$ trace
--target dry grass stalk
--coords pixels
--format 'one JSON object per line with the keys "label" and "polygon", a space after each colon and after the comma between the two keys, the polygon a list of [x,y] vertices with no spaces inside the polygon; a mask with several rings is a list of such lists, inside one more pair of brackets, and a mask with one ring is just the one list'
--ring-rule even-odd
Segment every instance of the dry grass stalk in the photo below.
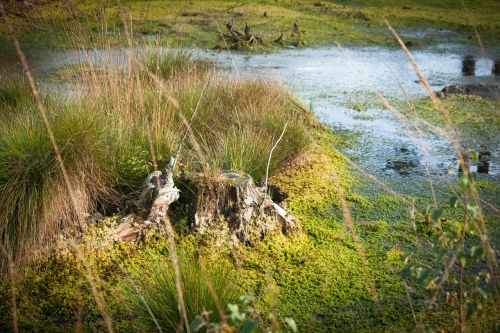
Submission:
{"label": "dry grass stalk", "polygon": [[369,271],[368,263],[366,257],[364,247],[359,236],[356,231],[355,225],[353,221],[349,206],[348,206],[344,191],[342,185],[341,187],[340,179],[337,172],[332,172],[333,180],[338,191],[337,194],[338,198],[341,208],[344,222],[347,226],[351,233],[359,256],[366,270],[369,275],[369,279],[366,283],[366,287],[373,301],[378,302],[379,300],[379,296],[376,290],[375,283]]}
{"label": "dry grass stalk", "polygon": [[15,263],[9,250],[0,242],[0,248],[2,255],[7,259],[9,282],[11,294],[11,306],[12,324],[12,328],[14,333],[18,333],[19,331],[18,325],[17,306],[17,301],[16,278],[16,272]]}
{"label": "dry grass stalk", "polygon": [[168,238],[169,244],[169,251],[174,271],[176,288],[177,292],[179,313],[180,313],[183,320],[184,327],[186,332],[188,333],[190,332],[189,321],[188,322],[186,307],[184,299],[184,294],[182,288],[182,283],[179,265],[179,261],[177,255],[175,241],[175,236],[174,231],[168,218],[166,218],[165,225],[165,230]]}
{"label": "dry grass stalk", "polygon": [[[418,146],[424,157],[424,167],[428,180],[434,207],[437,207],[437,201],[434,189],[432,178],[431,178],[429,165],[430,153],[428,149],[421,143],[425,137],[425,134],[417,123],[411,124],[409,119],[392,105],[379,90],[375,85],[364,73],[360,71],[344,48],[342,48],[340,44],[336,43],[339,48],[345,53],[352,66],[356,69],[363,79],[372,89],[381,101],[384,106],[395,115],[400,122],[408,127],[408,130],[404,131],[404,134]],[[428,128],[435,129],[433,130],[444,138],[449,139],[449,137],[446,132],[436,126],[422,120],[419,121],[423,122]],[[407,93],[402,84],[398,80],[400,87],[402,90],[408,105],[412,108],[416,115],[416,111],[410,102]],[[417,132],[417,137],[410,131],[413,129]],[[374,177],[370,175],[369,176],[372,180]],[[380,183],[377,179],[376,183]],[[412,208],[413,206],[413,202],[411,202]]]}
{"label": "dry grass stalk", "polygon": [[[169,219],[166,215],[163,220],[169,243],[169,251],[175,275],[176,288],[177,292],[179,312],[180,313],[184,323],[184,327],[187,333],[190,333],[189,323],[187,316],[186,305],[185,305],[180,272],[178,260],[176,251],[174,230],[173,229]],[[132,32],[130,31],[129,24],[122,15],[121,19],[124,25],[126,35],[129,46],[128,54],[129,74],[128,72],[129,78],[132,74],[132,63],[135,58],[131,50],[132,46]],[[157,84],[160,83],[160,88],[163,92],[163,83],[155,75],[151,73],[153,78]],[[123,13],[123,9],[119,0],[118,3],[121,15]],[[154,159],[154,152],[150,143],[151,155]],[[178,109],[177,102],[173,105]],[[132,20],[131,13],[129,14],[130,20]],[[181,119],[186,122],[185,117]],[[189,124],[187,128],[190,128]],[[171,172],[173,172],[172,168]]]}
{"label": "dry grass stalk", "polygon": [[144,297],[137,286],[137,284],[130,274],[123,267],[117,260],[113,259],[112,260],[120,269],[124,274],[127,279],[140,299],[142,303],[146,308],[157,329],[160,333],[164,333],[157,319],[146,301]]}
{"label": "dry grass stalk", "polygon": [[[474,21],[472,17],[468,11],[464,1],[462,0],[461,1],[461,3],[464,10],[468,15],[467,16],[469,23],[472,28],[474,32],[474,34],[479,45],[484,59],[488,58],[487,54],[486,49],[484,46],[482,39],[477,28],[476,22]],[[497,84],[496,83],[496,77],[494,72],[492,72],[491,79],[493,85]],[[498,100],[498,95],[497,90],[493,90],[496,99],[497,98]]]}
{"label": "dry grass stalk", "polygon": [[68,246],[72,247],[76,255],[83,264],[85,268],[87,276],[87,279],[91,288],[92,293],[97,306],[103,317],[106,328],[109,333],[114,333],[112,322],[112,317],[108,312],[104,303],[99,294],[97,287],[97,283],[91,269],[89,264],[84,255],[77,245],[71,242],[67,242]]}
{"label": "dry grass stalk", "polygon": [[[436,110],[442,113],[445,120],[446,129],[450,134],[451,142],[455,149],[460,166],[465,176],[468,177],[469,169],[463,158],[458,134],[453,126],[449,111],[441,102],[432,89],[424,74],[419,67],[411,53],[397,33],[386,19],[384,19],[387,26],[394,37],[409,59],[415,72],[419,78],[419,81],[430,98]],[[477,189],[473,186],[468,189],[471,198],[473,202],[479,210],[479,214],[478,218],[473,220],[477,227],[480,239],[481,245],[485,253],[487,263],[491,276],[491,284],[494,291],[496,302],[496,306],[500,309],[500,272],[495,251],[491,245],[488,235],[487,227],[484,219],[484,215],[481,209],[481,201]],[[451,267],[457,258],[454,255],[455,260],[452,261]],[[467,201],[464,206],[467,207]],[[466,223],[465,218],[463,223]]]}

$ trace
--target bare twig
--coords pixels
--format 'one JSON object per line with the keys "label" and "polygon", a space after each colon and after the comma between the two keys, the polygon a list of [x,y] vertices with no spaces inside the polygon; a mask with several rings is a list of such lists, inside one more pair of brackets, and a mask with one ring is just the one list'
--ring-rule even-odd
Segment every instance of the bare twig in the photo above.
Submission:
{"label": "bare twig", "polygon": [[[185,126],[186,126],[186,131],[180,141],[179,144],[176,154],[176,160],[177,162],[181,150],[187,136],[190,135],[192,140],[193,140],[192,136],[194,135],[192,131],[192,127],[191,125],[195,117],[200,105],[202,99],[204,95],[205,91],[208,86],[210,82],[208,79],[202,90],[198,99],[197,103],[188,123],[185,122],[186,119],[181,117]],[[201,151],[201,148],[197,149]]]}
{"label": "bare twig", "polygon": [[285,132],[288,125],[288,120],[285,124],[280,136],[272,148],[271,148],[269,156],[267,163],[266,169],[266,173],[264,189],[265,193],[267,194],[268,185],[268,181],[269,169],[273,152],[278,145],[280,141],[281,141],[283,137]]}

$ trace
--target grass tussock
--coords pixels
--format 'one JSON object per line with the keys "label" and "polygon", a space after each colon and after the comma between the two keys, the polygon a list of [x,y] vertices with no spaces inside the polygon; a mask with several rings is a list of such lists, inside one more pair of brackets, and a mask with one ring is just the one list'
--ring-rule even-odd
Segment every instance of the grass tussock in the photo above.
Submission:
{"label": "grass tussock", "polygon": [[46,243],[51,236],[60,232],[63,227],[74,224],[78,217],[94,210],[98,201],[110,199],[115,194],[110,184],[110,170],[107,157],[106,134],[100,124],[102,120],[98,115],[82,112],[75,105],[71,108],[50,101],[46,101],[54,134],[60,143],[61,155],[73,186],[78,207],[76,213],[69,199],[67,190],[49,138],[42,120],[38,115],[32,103],[12,98],[15,107],[1,115],[0,138],[0,228],[3,243],[14,251],[16,255],[29,250],[37,244]]}
{"label": "grass tussock", "polygon": [[[179,312],[174,272],[171,263],[163,257],[146,259],[145,264],[133,268],[131,277],[124,285],[125,298],[130,305],[133,312],[148,330],[154,331],[158,329],[157,322],[164,332],[171,332],[178,331],[182,321]],[[179,258],[179,265],[188,321],[191,322],[202,313],[209,313],[208,318],[212,321],[222,321],[221,315],[225,312],[227,304],[237,303],[240,293],[235,283],[233,267],[227,262],[223,260],[206,262],[184,252]]]}
{"label": "grass tussock", "polygon": [[177,75],[184,75],[188,72],[197,72],[198,74],[204,71],[208,71],[214,65],[210,63],[211,62],[194,59],[192,53],[185,49],[162,49],[150,50],[143,56],[143,60],[148,71],[164,78],[168,78]]}
{"label": "grass tussock", "polygon": [[[273,154],[270,170],[273,171],[302,152],[308,144],[309,139],[304,123],[309,118],[303,106],[278,84],[257,79],[244,80],[230,79],[206,64],[194,62],[185,53],[176,51],[164,54],[156,71],[144,71],[151,63],[151,58],[129,67],[125,72],[86,64],[81,76],[70,84],[77,87],[79,94],[68,98],[45,98],[44,102],[53,131],[77,198],[77,212],[72,206],[48,136],[26,87],[21,81],[3,82],[0,88],[2,119],[0,127],[0,231],[2,240],[17,256],[46,243],[66,226],[74,225],[87,214],[119,200],[120,196],[138,188],[148,173],[163,166],[170,156],[179,154],[179,164],[186,173],[212,172],[224,169],[232,169],[249,173],[257,180],[264,177],[268,154],[287,122],[288,126],[283,140]],[[88,73],[89,68],[96,68],[94,75]]]}
{"label": "grass tussock", "polygon": [[4,76],[0,75],[0,107],[5,113],[9,109],[15,107],[19,103],[29,101],[33,98],[30,90],[27,84],[23,79],[19,77],[14,75],[10,75]]}

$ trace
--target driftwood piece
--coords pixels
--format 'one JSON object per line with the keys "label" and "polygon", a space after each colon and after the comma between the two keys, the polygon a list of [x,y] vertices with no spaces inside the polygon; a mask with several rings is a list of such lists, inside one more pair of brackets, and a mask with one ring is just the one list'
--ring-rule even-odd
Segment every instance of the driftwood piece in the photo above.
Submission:
{"label": "driftwood piece", "polygon": [[176,188],[173,179],[173,170],[175,163],[175,158],[171,158],[169,163],[164,173],[161,174],[157,179],[156,187],[155,192],[155,197],[150,210],[147,220],[152,223],[160,224],[164,223],[168,209],[171,204],[179,199],[179,189]]}
{"label": "driftwood piece", "polygon": [[240,33],[235,27],[233,19],[230,23],[226,23],[226,27],[231,35],[224,35],[223,37],[229,38],[231,42],[231,48],[235,49],[239,49],[259,43],[263,42],[263,39],[253,33],[249,24],[245,24],[245,28],[244,33]]}
{"label": "driftwood piece", "polygon": [[[254,33],[251,28],[250,24],[246,23],[245,26],[244,33],[239,32],[235,27],[234,19],[230,22],[226,23],[226,27],[229,33],[230,34],[221,34],[224,40],[224,45],[219,44],[214,48],[219,49],[228,47],[236,50],[245,48],[251,46],[265,44],[264,38]],[[294,21],[292,33],[288,34],[290,38],[296,38],[296,47],[303,47],[305,44],[304,37],[304,33],[300,28],[298,20]],[[285,35],[282,31],[279,37],[274,40],[270,39],[269,42],[279,43],[283,45],[285,41]],[[267,12],[265,12],[263,17],[267,17]]]}

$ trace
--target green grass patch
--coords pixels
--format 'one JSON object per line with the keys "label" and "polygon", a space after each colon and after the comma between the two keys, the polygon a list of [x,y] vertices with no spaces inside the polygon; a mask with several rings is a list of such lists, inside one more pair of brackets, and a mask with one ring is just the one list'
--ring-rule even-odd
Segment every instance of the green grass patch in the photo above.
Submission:
{"label": "green grass patch", "polygon": [[[470,146],[481,142],[490,143],[498,143],[498,132],[500,128],[500,120],[498,116],[500,104],[500,101],[481,97],[462,95],[453,95],[442,99],[443,106],[449,112],[452,126],[458,131],[464,144],[469,148],[476,148]],[[410,116],[414,118],[415,116],[441,128],[446,128],[445,117],[443,113],[436,109],[429,99],[421,99],[412,102],[413,107],[409,108],[407,105],[401,104],[401,110]]]}
{"label": "green grass patch", "polygon": [[[125,280],[125,297],[133,312],[142,323],[145,329],[153,331],[157,330],[156,322],[165,332],[176,331],[182,319],[179,313],[177,292],[175,282],[174,270],[168,256],[152,256],[141,259],[140,263],[132,268],[131,279]],[[241,293],[235,282],[235,277],[232,264],[221,258],[212,261],[199,259],[187,253],[179,253],[179,265],[188,321],[190,323],[204,312],[209,312],[208,320],[215,322],[223,321],[219,314],[225,312],[227,304],[236,304]]]}
{"label": "green grass patch", "polygon": [[[397,1],[291,1],[265,2],[245,1],[235,4],[230,1],[211,1],[188,2],[166,1],[123,1],[123,12],[131,12],[133,31],[138,36],[149,36],[163,44],[187,46],[212,47],[223,44],[220,31],[226,33],[225,24],[234,20],[236,28],[243,32],[246,23],[251,25],[253,32],[267,41],[264,46],[258,46],[255,50],[270,50],[285,46],[297,45],[297,41],[293,34],[293,23],[298,19],[306,46],[330,44],[336,41],[346,45],[395,45],[385,26],[382,18],[387,18],[396,28],[408,30],[421,30],[423,26],[430,29],[449,29],[459,31],[459,39],[465,43],[474,42],[472,26],[476,25],[484,42],[495,44],[498,40],[498,21],[495,15],[500,9],[496,1],[465,1],[466,10],[457,1],[407,1],[403,4]],[[116,4],[107,3],[102,11],[100,2],[87,0],[70,2],[67,6],[58,1],[41,4],[34,9],[21,11],[21,15],[10,16],[25,46],[58,46],[93,45],[104,37],[117,43],[125,43],[125,38],[117,36],[115,32],[123,32],[123,24]],[[422,46],[436,42],[431,34],[411,37],[413,44]],[[69,31],[74,38],[70,41],[59,31]],[[280,43],[273,43],[283,31],[285,39]],[[7,40],[6,28],[1,28],[2,39]]]}

